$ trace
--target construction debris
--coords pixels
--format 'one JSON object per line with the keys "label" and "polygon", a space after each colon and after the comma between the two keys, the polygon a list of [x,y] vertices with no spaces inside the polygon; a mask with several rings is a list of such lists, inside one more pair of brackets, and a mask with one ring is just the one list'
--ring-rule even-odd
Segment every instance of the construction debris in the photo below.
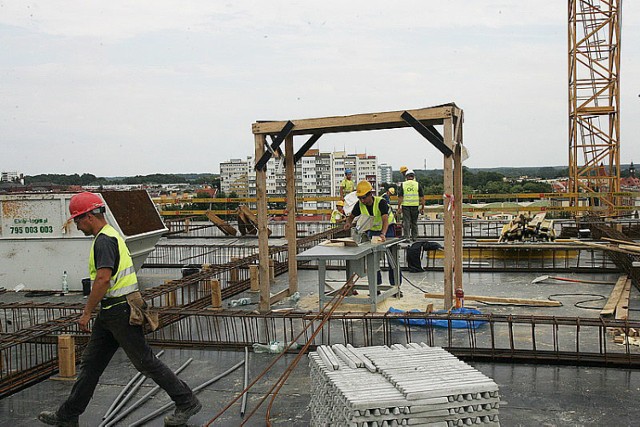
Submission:
{"label": "construction debris", "polygon": [[519,241],[554,241],[556,237],[553,227],[553,221],[545,219],[547,212],[542,212],[537,214],[532,218],[522,214],[515,218],[509,223],[504,225],[498,242]]}
{"label": "construction debris", "polygon": [[476,424],[499,427],[499,406],[500,400],[498,387],[494,381],[439,347],[430,347],[423,343],[410,343],[405,346],[399,345],[355,348],[339,345],[318,347],[318,351],[309,354],[311,383],[311,426],[338,425],[363,427],[370,426],[432,425],[451,427]]}

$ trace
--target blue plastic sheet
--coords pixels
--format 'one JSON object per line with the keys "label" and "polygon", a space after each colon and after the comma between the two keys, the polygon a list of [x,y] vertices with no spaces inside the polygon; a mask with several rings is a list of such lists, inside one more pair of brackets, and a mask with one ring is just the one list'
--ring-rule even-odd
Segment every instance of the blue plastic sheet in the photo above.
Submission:
{"label": "blue plastic sheet", "polygon": [[[444,319],[436,319],[413,318],[409,319],[397,319],[399,322],[410,325],[439,327],[444,328],[448,328],[450,323],[452,328],[457,329],[465,329],[469,328],[476,329],[488,322],[484,320],[468,320],[454,319],[450,320]],[[478,309],[462,308],[451,309],[451,314],[461,315],[472,314],[482,314]],[[388,311],[390,313],[406,313],[407,311],[390,307]],[[408,310],[408,313],[425,313],[417,309]],[[432,312],[435,314],[447,314],[446,310]]]}

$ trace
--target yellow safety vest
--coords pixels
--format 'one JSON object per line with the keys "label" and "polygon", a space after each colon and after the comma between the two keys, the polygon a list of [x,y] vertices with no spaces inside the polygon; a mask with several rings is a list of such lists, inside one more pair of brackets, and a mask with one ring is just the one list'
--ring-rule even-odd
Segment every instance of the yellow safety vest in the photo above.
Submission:
{"label": "yellow safety vest", "polygon": [[[110,286],[103,298],[110,298],[122,296],[139,290],[137,279],[132,259],[128,249],[124,241],[120,235],[111,225],[107,224],[100,231],[96,237],[100,234],[104,234],[117,240],[119,253],[119,263],[117,271],[112,271],[112,275],[110,281]],[[95,237],[91,249],[89,260],[89,268],[91,283],[96,280],[97,272],[94,257],[94,251]]]}
{"label": "yellow safety vest", "polygon": [[402,183],[403,191],[403,201],[402,206],[419,206],[419,184],[414,180],[408,180]]}
{"label": "yellow safety vest", "polygon": [[353,181],[345,178],[341,181],[340,186],[340,187],[344,189],[344,195],[350,193],[355,190],[355,185]]}
{"label": "yellow safety vest", "polygon": [[[381,231],[383,223],[382,220],[382,214],[379,208],[381,197],[374,196],[373,211],[373,220],[372,225],[370,229],[372,231]],[[367,216],[371,216],[366,205],[360,201],[359,206],[361,215]],[[393,213],[390,208],[388,216],[388,224],[392,224],[395,223],[395,219]]]}
{"label": "yellow safety vest", "polygon": [[332,223],[337,223],[337,221],[341,220],[343,217],[344,216],[339,210],[335,209],[336,210],[333,210],[330,221]]}

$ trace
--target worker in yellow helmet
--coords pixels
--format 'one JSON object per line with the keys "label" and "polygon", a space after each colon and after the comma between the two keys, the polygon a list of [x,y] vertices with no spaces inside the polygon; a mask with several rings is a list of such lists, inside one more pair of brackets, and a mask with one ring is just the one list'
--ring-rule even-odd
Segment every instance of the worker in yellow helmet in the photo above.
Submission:
{"label": "worker in yellow helmet", "polygon": [[403,176],[404,177],[408,169],[408,167],[403,165],[404,166],[401,166],[399,170],[400,170],[400,171]]}
{"label": "worker in yellow helmet", "polygon": [[[362,215],[373,217],[371,228],[367,231],[368,237],[379,236],[383,243],[388,237],[395,237],[395,220],[387,202],[382,197],[374,196],[372,184],[365,180],[358,183],[356,187],[356,194],[360,203],[356,203],[346,221],[344,228],[346,230],[352,227],[353,222],[355,218]],[[389,278],[391,286],[395,285],[394,274],[393,270],[389,268]],[[378,284],[381,284],[381,275],[378,270]]]}
{"label": "worker in yellow helmet", "polygon": [[333,210],[330,221],[333,224],[340,222],[342,222],[345,220],[344,205],[344,201],[341,200],[336,203],[336,209]]}

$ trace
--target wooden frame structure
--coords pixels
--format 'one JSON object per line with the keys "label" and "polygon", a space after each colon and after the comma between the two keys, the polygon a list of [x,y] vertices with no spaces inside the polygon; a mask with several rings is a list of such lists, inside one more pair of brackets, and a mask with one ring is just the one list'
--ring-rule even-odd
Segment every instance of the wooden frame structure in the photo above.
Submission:
{"label": "wooden frame structure", "polygon": [[[296,201],[294,175],[295,164],[324,133],[352,132],[412,127],[443,154],[444,192],[443,198],[445,231],[444,236],[444,299],[445,307],[453,307],[454,289],[462,291],[462,169],[463,141],[462,134],[463,112],[454,103],[437,106],[410,110],[284,121],[253,122],[252,129],[255,144],[257,209],[258,213],[260,312],[268,312],[272,304],[296,292],[298,288],[296,252]],[[286,193],[288,215],[286,236],[288,242],[289,288],[273,296],[270,295],[266,183],[266,163],[272,155],[285,155]],[[310,134],[309,139],[295,152],[293,137]],[[443,126],[443,135],[439,133],[434,126]],[[280,147],[284,141],[284,154]],[[273,141],[268,144],[267,135]]]}

